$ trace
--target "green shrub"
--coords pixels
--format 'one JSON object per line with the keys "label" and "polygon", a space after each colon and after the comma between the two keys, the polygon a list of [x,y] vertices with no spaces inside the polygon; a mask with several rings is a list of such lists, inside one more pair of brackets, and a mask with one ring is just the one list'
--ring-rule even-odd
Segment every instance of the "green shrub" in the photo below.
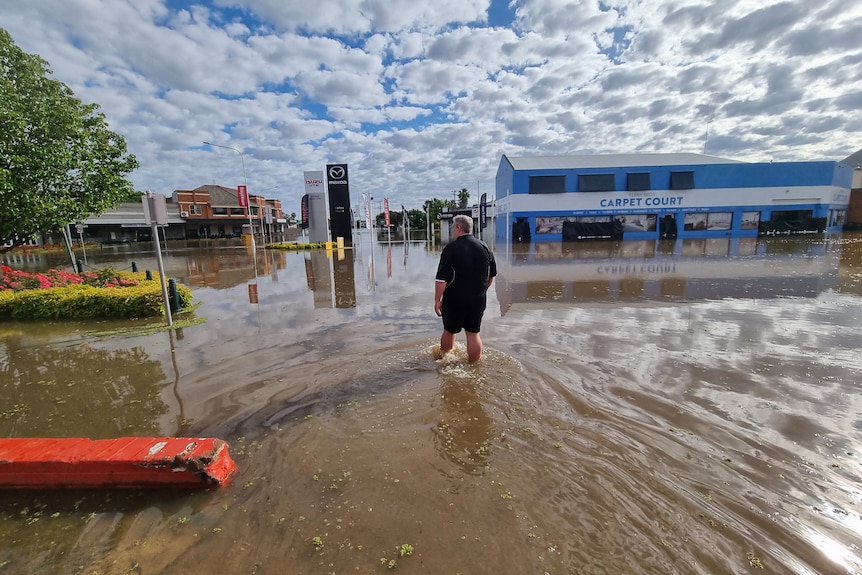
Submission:
{"label": "green shrub", "polygon": [[[0,291],[0,319],[70,319],[93,318],[138,318],[159,316],[164,313],[164,305],[159,278],[152,280],[145,280],[138,278],[144,274],[124,274],[137,279],[137,285],[126,287],[95,287],[88,285],[72,285],[64,287],[18,291]],[[188,287],[178,284],[177,288],[181,308],[188,308],[193,299],[191,291]]]}

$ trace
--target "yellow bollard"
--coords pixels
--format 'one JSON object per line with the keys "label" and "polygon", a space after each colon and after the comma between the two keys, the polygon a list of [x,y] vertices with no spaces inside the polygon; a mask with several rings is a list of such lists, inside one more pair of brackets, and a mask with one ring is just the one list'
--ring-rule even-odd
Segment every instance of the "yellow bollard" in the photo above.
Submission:
{"label": "yellow bollard", "polygon": [[340,251],[341,250],[344,248],[344,238],[342,237],[337,237],[337,247]]}

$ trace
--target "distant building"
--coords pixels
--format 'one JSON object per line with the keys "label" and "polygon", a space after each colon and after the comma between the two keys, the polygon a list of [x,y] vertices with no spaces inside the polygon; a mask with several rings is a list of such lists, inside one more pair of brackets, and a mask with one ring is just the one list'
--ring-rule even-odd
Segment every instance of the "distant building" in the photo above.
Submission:
{"label": "distant building", "polygon": [[252,234],[259,235],[265,229],[270,232],[273,225],[277,226],[276,232],[281,234],[286,223],[279,200],[268,200],[261,196],[249,194],[249,207],[240,206],[237,189],[213,185],[205,185],[192,190],[177,190],[173,192],[173,202],[178,205],[181,217],[186,221],[186,238],[236,237],[249,232],[249,225],[253,228]]}
{"label": "distant building", "polygon": [[852,229],[862,229],[862,151],[861,149],[841,162],[853,169],[853,173],[847,221],[847,228]]}
{"label": "distant building", "polygon": [[[238,237],[249,232],[250,226],[256,236],[266,233],[267,237],[281,236],[286,232],[287,221],[283,214],[280,200],[267,199],[262,196],[249,194],[249,208],[240,205],[237,189],[213,185],[205,185],[192,190],[176,190],[167,200],[168,225],[163,228],[166,239],[197,239]],[[124,243],[151,240],[151,225],[144,221],[143,202],[131,202],[121,204],[99,215],[88,218],[83,223],[81,232],[87,241],[106,243]]]}
{"label": "distant building", "polygon": [[853,170],[845,164],[833,161],[748,163],[698,154],[634,154],[612,155],[535,157],[502,157],[496,175],[496,240],[516,242],[604,239],[699,238],[777,234],[818,233],[841,230],[846,221]]}

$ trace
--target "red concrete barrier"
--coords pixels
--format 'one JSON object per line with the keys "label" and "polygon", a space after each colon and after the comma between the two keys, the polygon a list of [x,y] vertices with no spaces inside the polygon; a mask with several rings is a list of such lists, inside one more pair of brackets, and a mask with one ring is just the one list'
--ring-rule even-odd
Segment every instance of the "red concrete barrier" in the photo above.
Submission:
{"label": "red concrete barrier", "polygon": [[220,439],[208,438],[127,438],[96,440],[81,438],[58,439],[54,438],[22,438],[0,439],[0,489],[111,488],[167,487],[199,487],[224,484],[237,469],[229,454],[227,443]]}

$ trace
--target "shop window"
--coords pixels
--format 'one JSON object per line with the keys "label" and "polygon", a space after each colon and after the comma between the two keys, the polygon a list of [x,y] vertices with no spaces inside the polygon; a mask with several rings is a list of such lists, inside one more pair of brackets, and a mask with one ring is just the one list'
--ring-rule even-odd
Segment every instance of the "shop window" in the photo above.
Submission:
{"label": "shop window", "polygon": [[578,176],[578,192],[603,192],[615,190],[614,174],[583,174]]}
{"label": "shop window", "polygon": [[684,230],[689,231],[708,231],[727,230],[731,229],[732,223],[732,212],[715,212],[711,213],[686,213],[684,220]]}
{"label": "shop window", "polygon": [[627,173],[627,191],[642,191],[651,189],[650,173]]}
{"label": "shop window", "polygon": [[657,214],[625,214],[617,218],[621,223],[623,232],[656,232]]}
{"label": "shop window", "polygon": [[576,221],[584,223],[608,223],[613,221],[613,217],[609,215],[605,216],[582,216],[578,217]]}
{"label": "shop window", "polygon": [[761,215],[759,211],[753,211],[749,212],[743,212],[742,215],[741,229],[745,230],[749,230],[753,229],[756,230],[759,228],[760,220]]}
{"label": "shop window", "polygon": [[777,210],[772,212],[771,221],[774,222],[794,222],[802,220],[810,220],[813,216],[813,210]]}
{"label": "shop window", "polygon": [[212,209],[213,215],[218,216],[223,216],[228,215],[228,209],[224,207],[213,207]]}
{"label": "shop window", "polygon": [[564,217],[546,216],[544,217],[540,216],[536,218],[535,234],[539,235],[546,234],[562,234],[563,224],[566,221],[575,221],[578,219],[574,216]]}
{"label": "shop window", "polygon": [[531,176],[529,179],[529,194],[565,193],[565,176]]}
{"label": "shop window", "polygon": [[711,212],[707,220],[707,225],[709,230],[730,230],[732,226],[733,215],[732,212]]}
{"label": "shop window", "polygon": [[846,222],[846,218],[847,210],[830,210],[829,220],[831,226],[843,226]]}
{"label": "shop window", "polygon": [[670,189],[674,190],[689,189],[695,189],[694,172],[692,171],[672,171],[670,179]]}

